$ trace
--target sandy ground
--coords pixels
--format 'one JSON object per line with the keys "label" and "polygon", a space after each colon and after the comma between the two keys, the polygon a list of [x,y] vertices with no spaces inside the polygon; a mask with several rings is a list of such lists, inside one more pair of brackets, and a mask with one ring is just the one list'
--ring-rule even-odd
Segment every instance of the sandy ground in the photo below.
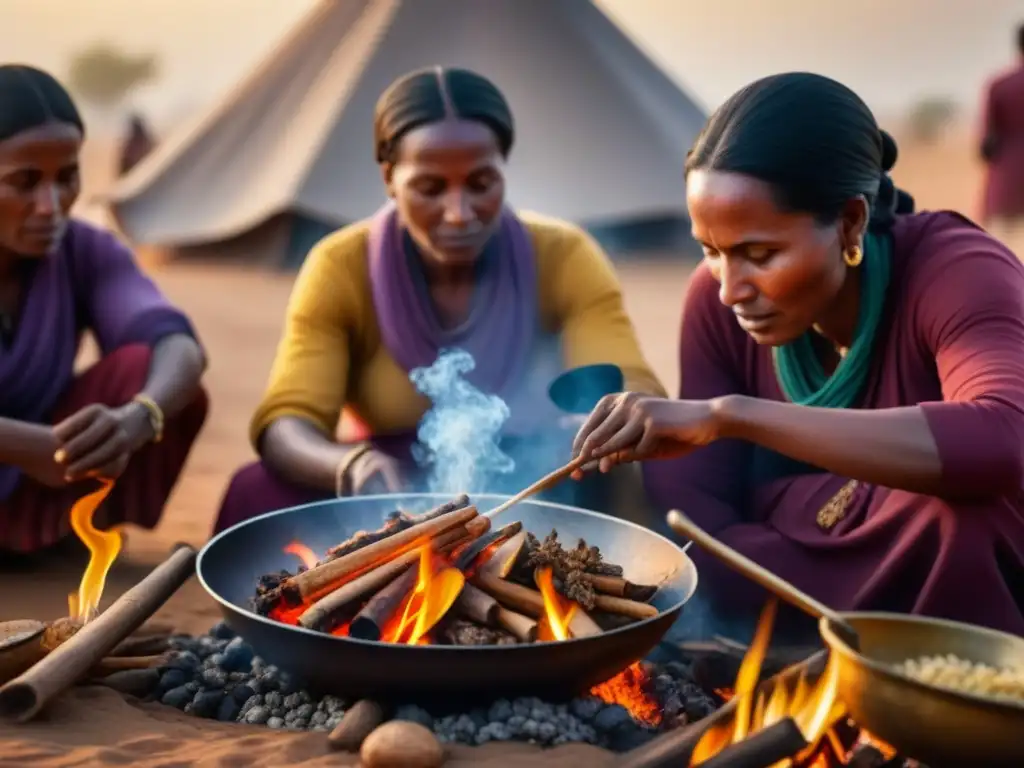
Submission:
{"label": "sandy ground", "polygon": [[[158,530],[150,533],[132,531],[127,549],[111,574],[105,603],[128,587],[160,560],[174,541],[203,544],[231,471],[253,457],[246,440],[246,423],[259,397],[274,350],[291,281],[289,276],[173,264],[156,269],[153,274],[169,295],[191,314],[208,348],[212,365],[205,381],[212,398],[212,413]],[[62,699],[47,721],[17,728],[0,725],[0,765],[68,766],[130,764],[150,766],[337,765],[340,758],[326,756],[323,739],[319,735],[283,734],[256,727],[226,727],[187,717],[160,706],[133,704],[105,689],[80,689]],[[671,391],[676,387],[675,351],[679,309],[690,267],[672,260],[655,263],[625,262],[620,269],[628,304],[650,361]],[[903,153],[896,179],[915,194],[922,208],[953,207],[972,214],[977,196],[977,170],[963,142]],[[0,580],[0,619],[58,617],[66,612],[66,596],[76,586],[85,561],[71,558],[28,572],[14,570]],[[547,752],[543,758],[531,747],[513,746],[494,749],[460,751],[455,765],[604,765],[610,757],[599,750],[575,747]],[[217,618],[217,611],[193,580],[171,600],[158,619],[183,631],[204,632]]]}

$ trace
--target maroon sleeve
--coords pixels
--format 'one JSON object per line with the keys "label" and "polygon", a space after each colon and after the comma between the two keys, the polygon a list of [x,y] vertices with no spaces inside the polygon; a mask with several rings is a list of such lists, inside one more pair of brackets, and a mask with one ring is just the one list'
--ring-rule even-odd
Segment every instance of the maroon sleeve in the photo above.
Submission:
{"label": "maroon sleeve", "polygon": [[917,340],[933,353],[944,401],[921,404],[939,451],[945,485],[951,495],[986,496],[1019,493],[1024,477],[1024,268],[1011,252],[995,239],[965,221],[929,236],[919,247],[927,247],[929,252],[910,289]]}
{"label": "maroon sleeve", "polygon": [[[682,510],[701,527],[712,533],[742,521],[747,498],[751,446],[738,441],[721,440],[680,459],[646,462],[643,467],[645,485],[651,501],[663,510],[675,508]],[[679,350],[680,372],[680,399],[704,400],[728,394],[745,394],[741,365],[744,335],[729,312],[718,300],[718,283],[703,265],[694,272],[684,302]]]}

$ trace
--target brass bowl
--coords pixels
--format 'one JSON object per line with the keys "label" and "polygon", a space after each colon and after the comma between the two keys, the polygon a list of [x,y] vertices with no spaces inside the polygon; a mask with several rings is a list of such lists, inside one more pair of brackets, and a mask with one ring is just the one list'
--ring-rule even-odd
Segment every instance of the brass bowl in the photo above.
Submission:
{"label": "brass bowl", "polygon": [[925,617],[883,613],[845,613],[841,616],[858,632],[861,647],[859,653],[844,642],[826,617],[819,621],[819,632],[838,662],[839,696],[856,723],[903,754],[935,768],[956,767],[984,768],[1021,768],[1024,764],[1024,704],[1010,703],[927,685],[898,672],[895,666],[911,658],[952,654],[959,658],[996,667],[1024,668],[1024,638],[961,623]]}
{"label": "brass bowl", "polygon": [[42,622],[34,620],[13,620],[0,623],[0,685],[17,677],[45,656],[46,652],[42,645],[42,637],[47,625]]}

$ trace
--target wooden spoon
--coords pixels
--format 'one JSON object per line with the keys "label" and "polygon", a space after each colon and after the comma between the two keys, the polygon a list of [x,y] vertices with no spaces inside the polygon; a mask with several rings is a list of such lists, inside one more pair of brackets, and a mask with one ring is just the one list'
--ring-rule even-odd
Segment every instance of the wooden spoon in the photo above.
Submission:
{"label": "wooden spoon", "polygon": [[729,567],[750,579],[778,597],[817,619],[826,618],[833,624],[835,630],[852,649],[860,651],[859,638],[855,629],[839,614],[725,544],[719,541],[692,522],[685,514],[677,510],[671,510],[667,515],[667,522],[676,533],[687,538]]}
{"label": "wooden spoon", "polygon": [[534,495],[549,489],[568,477],[577,469],[581,467],[586,463],[583,457],[578,457],[572,461],[543,477],[485,514],[486,517],[493,517]]}

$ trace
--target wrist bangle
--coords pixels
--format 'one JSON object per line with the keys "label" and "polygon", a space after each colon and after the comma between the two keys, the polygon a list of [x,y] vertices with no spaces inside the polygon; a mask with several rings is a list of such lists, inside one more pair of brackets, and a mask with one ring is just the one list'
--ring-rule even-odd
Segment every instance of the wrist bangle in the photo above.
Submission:
{"label": "wrist bangle", "polygon": [[132,398],[132,402],[139,404],[146,410],[148,419],[154,434],[152,441],[154,443],[160,443],[163,437],[165,419],[163,411],[159,405],[149,396],[143,393],[139,393]]}
{"label": "wrist bangle", "polygon": [[352,447],[339,462],[336,469],[335,480],[335,487],[336,497],[340,498],[347,495],[349,478],[348,477],[349,471],[356,461],[371,450],[372,446],[368,443],[362,443]]}

